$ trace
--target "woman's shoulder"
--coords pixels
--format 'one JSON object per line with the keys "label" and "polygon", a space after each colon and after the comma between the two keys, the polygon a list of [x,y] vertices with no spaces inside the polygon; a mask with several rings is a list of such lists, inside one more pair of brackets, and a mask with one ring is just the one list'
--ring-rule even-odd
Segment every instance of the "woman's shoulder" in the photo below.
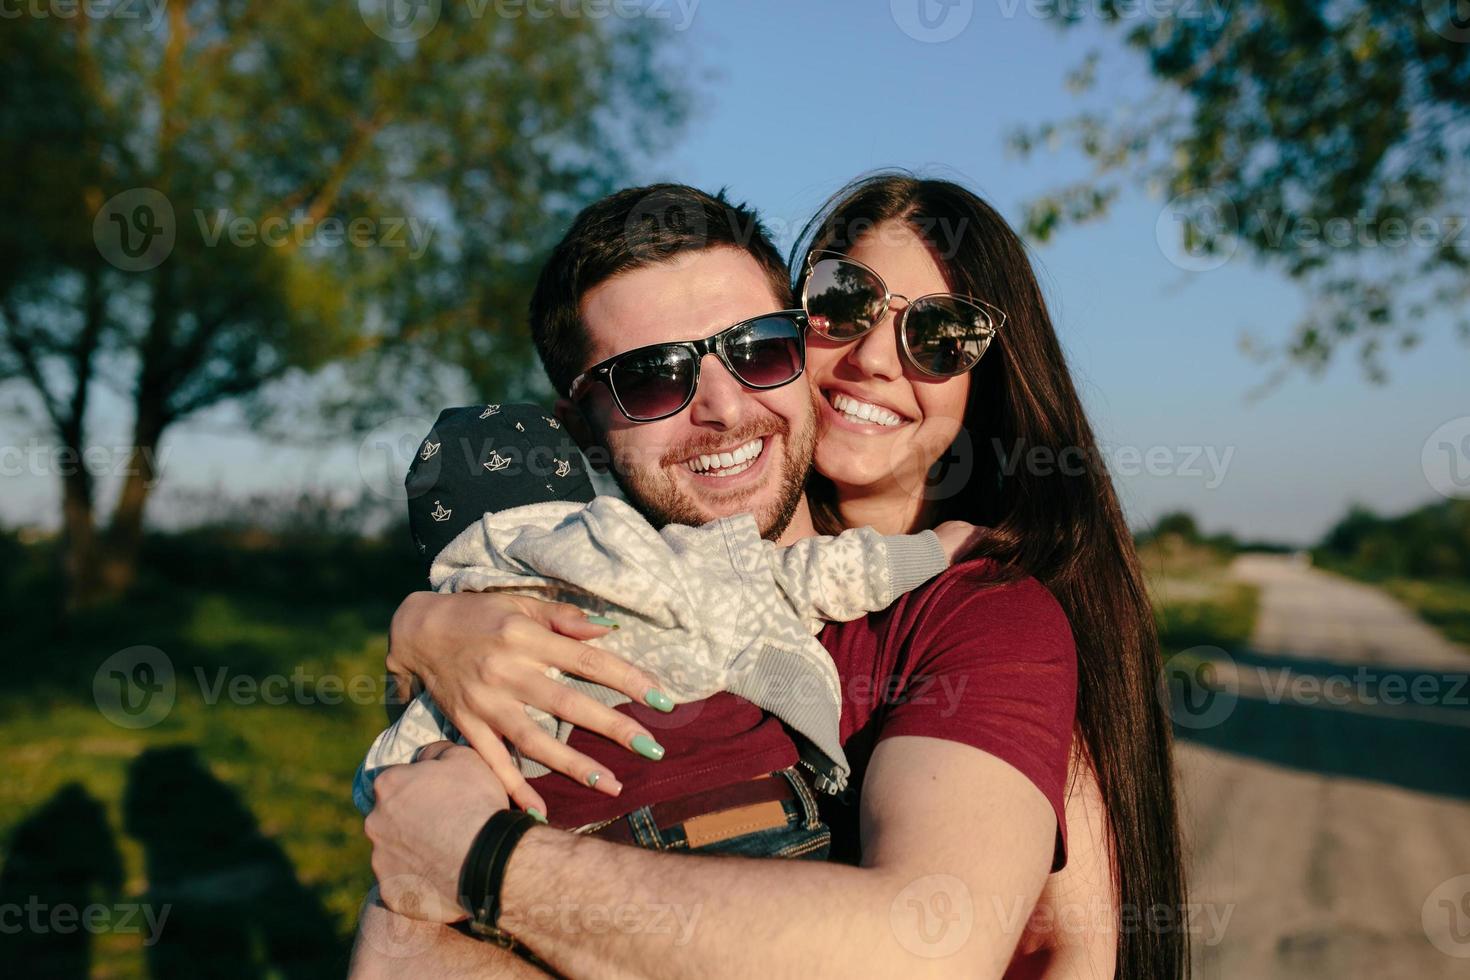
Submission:
{"label": "woman's shoulder", "polygon": [[979,558],[956,563],[924,588],[922,598],[929,614],[953,614],[976,618],[978,625],[995,628],[1025,627],[1032,632],[1053,632],[1064,634],[1070,644],[1071,630],[1065,611],[1051,591],[1035,577],[1009,568],[990,558]]}

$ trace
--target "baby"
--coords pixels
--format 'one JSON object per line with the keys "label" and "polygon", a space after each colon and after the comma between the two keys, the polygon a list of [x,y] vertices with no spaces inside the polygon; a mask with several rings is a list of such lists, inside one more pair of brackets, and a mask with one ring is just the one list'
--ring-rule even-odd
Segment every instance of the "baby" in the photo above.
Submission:
{"label": "baby", "polygon": [[[841,693],[835,665],[815,636],[825,621],[848,621],[885,608],[901,595],[944,571],[974,529],[959,521],[911,536],[885,536],[865,527],[780,547],[762,538],[752,515],[740,514],[696,527],[669,525],[657,530],[623,499],[595,494],[580,454],[554,417],[534,405],[491,405],[445,410],[420,448],[407,478],[411,527],[419,554],[432,558],[429,581],[438,592],[497,591],[573,603],[589,613],[614,619],[621,628],[590,641],[648,672],[676,704],[700,700],[724,690],[738,695],[779,717],[793,733],[816,788],[834,794],[845,788],[850,770],[839,740]],[[460,736],[425,693],[376,739],[354,781],[354,801],[365,814],[373,807],[372,779],[385,766],[410,762],[424,745]],[[551,669],[547,673],[610,706],[629,701],[622,693]],[[528,706],[528,714],[564,742],[572,725]],[[546,767],[522,756],[519,767],[528,778],[547,775]]]}

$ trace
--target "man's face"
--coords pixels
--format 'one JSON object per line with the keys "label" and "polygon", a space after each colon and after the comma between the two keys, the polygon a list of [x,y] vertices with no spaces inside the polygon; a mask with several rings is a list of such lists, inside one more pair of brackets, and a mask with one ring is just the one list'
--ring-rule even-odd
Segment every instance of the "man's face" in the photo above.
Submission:
{"label": "man's face", "polygon": [[[745,388],[713,354],[702,359],[698,388],[689,406],[670,418],[648,423],[631,423],[617,409],[605,384],[594,385],[578,406],[612,457],[614,474],[632,502],[657,526],[671,523],[696,525],[741,512],[753,513],[764,537],[779,538],[798,513],[805,522],[804,484],[811,464],[816,436],[815,398],[803,378],[776,389],[759,391]],[[672,260],[619,275],[588,291],[580,307],[592,354],[584,368],[626,350],[658,343],[706,338],[737,322],[782,308],[759,264],[744,250],[714,248],[677,255]],[[701,466],[699,457],[745,450],[758,439],[760,451],[743,469],[737,464],[724,473]]]}

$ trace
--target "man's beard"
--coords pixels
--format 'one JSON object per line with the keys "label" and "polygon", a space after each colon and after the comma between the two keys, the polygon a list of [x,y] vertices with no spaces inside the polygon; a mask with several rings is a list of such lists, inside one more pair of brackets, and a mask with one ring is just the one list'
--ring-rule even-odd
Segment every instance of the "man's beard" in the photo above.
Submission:
{"label": "man's beard", "polygon": [[818,395],[813,391],[807,426],[793,435],[789,421],[778,416],[746,425],[713,438],[687,443],[666,453],[653,468],[640,467],[635,460],[615,461],[611,468],[612,474],[631,503],[658,529],[670,524],[698,526],[718,518],[751,510],[733,496],[729,509],[716,502],[723,513],[710,514],[702,509],[699,502],[687,496],[666,472],[666,467],[683,465],[683,460],[722,446],[742,445],[759,436],[779,435],[784,451],[783,458],[773,462],[778,468],[776,497],[764,510],[754,514],[762,536],[774,541],[786,530],[801,503],[807,478],[811,470],[818,433]]}

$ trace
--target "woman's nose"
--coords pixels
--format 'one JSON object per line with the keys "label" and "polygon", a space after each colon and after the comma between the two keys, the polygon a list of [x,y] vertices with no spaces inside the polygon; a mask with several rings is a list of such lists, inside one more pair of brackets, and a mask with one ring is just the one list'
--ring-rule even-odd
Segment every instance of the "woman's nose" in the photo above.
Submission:
{"label": "woman's nose", "polygon": [[890,308],[876,326],[852,345],[847,357],[851,364],[865,375],[885,380],[896,380],[902,376],[903,369],[898,351],[896,329],[898,311]]}

